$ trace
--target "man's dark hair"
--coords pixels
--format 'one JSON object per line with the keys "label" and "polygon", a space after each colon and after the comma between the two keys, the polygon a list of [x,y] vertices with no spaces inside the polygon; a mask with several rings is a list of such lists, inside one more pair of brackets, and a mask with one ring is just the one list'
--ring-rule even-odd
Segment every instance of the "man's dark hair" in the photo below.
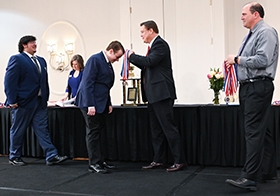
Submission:
{"label": "man's dark hair", "polygon": [[143,22],[139,25],[142,26],[144,25],[145,26],[147,30],[152,29],[153,29],[154,32],[158,34],[159,32],[157,25],[154,21],[151,20]]}
{"label": "man's dark hair", "polygon": [[254,3],[256,4],[252,4],[250,8],[250,11],[253,15],[254,12],[258,12],[261,18],[264,18],[264,10],[262,6],[258,3]]}
{"label": "man's dark hair", "polygon": [[29,42],[34,41],[36,41],[36,37],[29,35],[25,35],[27,36],[23,36],[20,40],[18,44],[18,50],[21,54],[22,53],[24,49],[23,45],[25,45]]}
{"label": "man's dark hair", "polygon": [[108,51],[111,49],[113,49],[114,53],[116,53],[120,50],[122,50],[123,54],[125,53],[125,50],[121,43],[118,41],[112,41],[108,46],[106,49]]}

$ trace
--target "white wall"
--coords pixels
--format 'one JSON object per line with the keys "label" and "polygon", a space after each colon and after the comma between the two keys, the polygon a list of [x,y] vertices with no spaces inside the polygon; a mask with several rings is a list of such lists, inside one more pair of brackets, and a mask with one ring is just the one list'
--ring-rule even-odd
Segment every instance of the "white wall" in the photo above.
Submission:
{"label": "white wall", "polygon": [[[0,57],[1,61],[0,66],[0,76],[1,80],[0,91],[0,103],[5,100],[3,85],[5,70],[9,57],[13,54],[17,53],[17,45],[20,38],[26,34],[31,34],[37,36],[38,49],[37,54],[43,56],[48,62],[48,57],[47,48],[39,46],[46,43],[41,39],[47,29],[54,24],[60,21],[65,21],[73,25],[79,32],[84,46],[84,50],[75,50],[75,53],[80,53],[86,61],[91,54],[99,52],[105,49],[111,40],[118,40],[128,44],[127,37],[121,37],[121,33],[129,31],[129,26],[126,25],[120,26],[127,21],[122,19],[127,17],[122,16],[124,12],[128,12],[128,6],[126,9],[121,6],[120,2],[125,2],[122,0],[119,1],[115,0],[74,0],[70,1],[64,0],[50,0],[46,1],[40,0],[23,0],[19,1],[15,0],[7,1],[0,0],[0,15],[1,35],[0,40],[1,46]],[[54,73],[49,66],[49,73],[50,87],[57,92],[59,88],[62,95],[65,91],[68,72]],[[113,103],[121,103],[121,85],[118,78],[120,72],[121,62],[114,64],[116,75],[115,87],[112,89]],[[54,39],[61,36],[71,36],[71,32],[66,33],[59,31],[53,34]],[[51,92],[50,100],[56,100],[61,97]],[[129,45],[124,44],[126,48]]]}
{"label": "white wall", "polygon": [[[241,10],[244,5],[250,1],[246,0],[236,0],[232,1],[224,0],[225,4],[225,29],[226,27],[225,34],[225,38],[226,54],[233,53],[231,54],[236,54],[244,37],[245,37],[249,30],[243,27],[241,19]],[[274,0],[259,0],[258,2],[263,5],[265,12],[264,20],[270,25],[274,27],[278,31],[278,35],[280,32],[279,13],[280,1]],[[274,83],[275,87],[274,95],[272,100],[280,100],[280,84],[279,86],[280,80],[280,67],[278,67]]]}
{"label": "white wall", "polygon": [[[96,53],[106,48],[109,42],[116,39],[122,42],[125,48],[133,48],[137,53],[146,54],[146,45],[142,43],[139,30],[139,23],[152,18],[159,24],[160,34],[170,44],[172,55],[174,76],[177,89],[178,103],[210,103],[214,93],[209,89],[209,85],[206,75],[211,67],[222,67],[222,62],[228,53],[237,53],[240,44],[247,31],[242,25],[241,16],[241,9],[248,0],[212,0],[212,6],[209,0],[95,0],[50,0],[46,1],[40,0],[12,0],[6,1],[0,0],[0,24],[1,28],[0,47],[0,103],[5,100],[3,81],[5,70],[9,57],[17,52],[17,45],[20,37],[26,34],[31,34],[36,36],[38,40],[38,54],[48,59],[48,55],[46,45],[51,36],[55,37],[76,37],[75,53],[80,53],[86,61],[92,53]],[[49,68],[50,87],[53,91],[49,100],[57,100],[64,91],[67,79],[68,71],[60,73]],[[277,20],[278,16],[279,0],[259,0],[264,7],[266,12],[265,20],[280,31],[280,25]],[[122,103],[122,86],[120,80],[121,59],[120,62],[114,64],[116,78],[114,87],[111,92],[113,104],[118,105]],[[61,30],[55,33],[45,33],[48,29],[59,21],[69,23],[75,30]],[[276,74],[274,99],[280,99],[280,91],[277,87],[280,75]],[[132,13],[128,10],[131,5]]]}

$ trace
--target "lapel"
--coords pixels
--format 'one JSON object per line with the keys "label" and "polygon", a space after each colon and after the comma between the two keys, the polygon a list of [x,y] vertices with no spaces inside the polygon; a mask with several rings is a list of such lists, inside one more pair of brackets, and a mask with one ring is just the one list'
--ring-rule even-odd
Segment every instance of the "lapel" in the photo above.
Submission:
{"label": "lapel", "polygon": [[151,46],[151,50],[154,46],[155,44],[156,46],[157,40],[158,42],[161,38],[159,34],[154,41]]}
{"label": "lapel", "polygon": [[106,69],[110,74],[111,76],[111,80],[114,81],[114,70],[112,65],[109,61],[108,63],[107,61],[103,53],[104,52],[100,52],[101,57],[104,62],[104,65]]}
{"label": "lapel", "polygon": [[[40,76],[40,72],[39,74],[36,66],[32,59],[26,54],[24,52],[20,53],[23,55],[27,62],[29,62],[29,65],[32,70],[33,68],[33,70],[39,78]],[[39,60],[40,65],[41,67],[41,63]]]}

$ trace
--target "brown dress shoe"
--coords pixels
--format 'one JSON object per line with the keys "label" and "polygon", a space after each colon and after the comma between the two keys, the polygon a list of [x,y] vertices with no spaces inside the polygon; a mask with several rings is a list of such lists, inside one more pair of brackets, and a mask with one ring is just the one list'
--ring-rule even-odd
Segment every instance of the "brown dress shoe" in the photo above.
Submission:
{"label": "brown dress shoe", "polygon": [[160,168],[164,165],[161,163],[152,162],[150,165],[146,166],[142,166],[142,168],[143,170],[152,169]]}
{"label": "brown dress shoe", "polygon": [[172,172],[182,170],[187,167],[187,164],[185,163],[181,163],[183,164],[175,164],[165,170],[168,172]]}

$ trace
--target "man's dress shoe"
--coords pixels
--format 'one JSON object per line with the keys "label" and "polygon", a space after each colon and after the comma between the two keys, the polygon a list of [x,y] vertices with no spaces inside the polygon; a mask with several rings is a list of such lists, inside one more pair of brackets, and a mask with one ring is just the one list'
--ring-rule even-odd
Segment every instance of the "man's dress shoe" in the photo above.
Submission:
{"label": "man's dress shoe", "polygon": [[51,159],[46,162],[46,165],[50,166],[53,165],[59,164],[67,160],[69,158],[66,156],[61,156],[57,155],[51,158]]}
{"label": "man's dress shoe", "polygon": [[187,167],[187,164],[183,163],[181,164],[175,164],[165,170],[168,172],[172,172],[182,170],[186,167]]}
{"label": "man's dress shoe", "polygon": [[273,183],[277,184],[278,182],[278,177],[273,177],[269,178],[263,178],[261,179],[261,183]]}
{"label": "man's dress shoe", "polygon": [[161,163],[152,162],[152,163],[149,164],[151,165],[143,166],[142,167],[143,170],[153,169],[160,168],[164,165]]}
{"label": "man's dress shoe", "polygon": [[104,167],[108,169],[112,169],[116,168],[116,166],[108,164],[108,163],[104,161],[102,164],[103,166]]}
{"label": "man's dress shoe", "polygon": [[226,182],[230,185],[240,188],[246,189],[252,191],[257,191],[257,183],[254,181],[244,178],[240,178],[238,179],[235,181],[236,180],[227,179]]}
{"label": "man's dress shoe", "polygon": [[90,165],[88,171],[94,173],[98,173],[103,174],[108,173],[108,171],[103,165],[97,164],[92,164],[94,165]]}
{"label": "man's dress shoe", "polygon": [[20,158],[11,158],[13,159],[9,159],[9,163],[12,165],[17,166],[23,166],[27,164]]}

